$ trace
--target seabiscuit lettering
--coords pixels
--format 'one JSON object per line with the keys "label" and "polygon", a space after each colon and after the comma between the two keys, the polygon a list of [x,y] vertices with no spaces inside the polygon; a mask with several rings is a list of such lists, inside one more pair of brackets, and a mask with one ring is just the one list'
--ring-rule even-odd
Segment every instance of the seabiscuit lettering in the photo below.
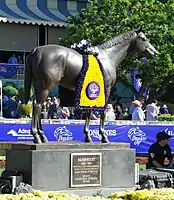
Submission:
{"label": "seabiscuit lettering", "polygon": [[91,161],[95,161],[95,157],[87,158],[89,157],[85,158],[78,158],[78,162]]}

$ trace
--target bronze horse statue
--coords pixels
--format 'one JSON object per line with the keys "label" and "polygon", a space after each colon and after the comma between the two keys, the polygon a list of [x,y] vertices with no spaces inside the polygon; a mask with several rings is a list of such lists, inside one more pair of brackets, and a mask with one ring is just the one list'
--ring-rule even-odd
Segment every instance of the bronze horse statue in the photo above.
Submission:
{"label": "bronze horse statue", "polygon": [[[26,60],[24,85],[25,87],[25,103],[27,104],[29,100],[31,87],[32,85],[35,92],[35,100],[33,103],[33,108],[31,128],[31,133],[34,138],[34,143],[43,143],[47,142],[47,139],[43,132],[40,115],[42,106],[46,99],[50,90],[58,83],[63,87],[74,91],[76,87],[78,79],[79,74],[82,68],[82,55],[73,49],[58,45],[46,45],[44,46],[37,47],[31,51]],[[109,87],[108,90],[109,95],[112,87],[116,81],[116,71],[118,67],[125,57],[131,52],[135,52],[139,53],[148,58],[154,58],[157,54],[157,50],[151,45],[149,41],[146,37],[141,28],[129,32],[115,37],[95,47],[98,51],[98,58],[103,65],[106,81]],[[105,143],[109,142],[105,133],[104,126],[105,116],[105,112],[102,110],[100,119],[99,134],[101,134],[101,142]],[[90,142],[92,141],[89,135],[89,126],[91,114],[91,111],[87,111],[86,119],[84,129],[85,138],[85,142]]]}

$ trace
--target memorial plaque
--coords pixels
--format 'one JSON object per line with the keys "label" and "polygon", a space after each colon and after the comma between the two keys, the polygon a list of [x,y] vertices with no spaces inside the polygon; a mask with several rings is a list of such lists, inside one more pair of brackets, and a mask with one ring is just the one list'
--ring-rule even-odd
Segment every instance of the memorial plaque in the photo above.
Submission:
{"label": "memorial plaque", "polygon": [[101,186],[101,179],[102,161],[102,154],[100,153],[72,153],[71,156],[71,163],[70,182],[70,187],[78,187],[97,186]]}

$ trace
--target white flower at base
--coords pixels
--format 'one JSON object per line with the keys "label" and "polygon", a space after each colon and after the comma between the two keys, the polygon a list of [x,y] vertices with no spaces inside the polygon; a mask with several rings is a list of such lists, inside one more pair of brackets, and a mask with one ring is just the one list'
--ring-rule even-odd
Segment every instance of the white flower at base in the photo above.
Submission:
{"label": "white flower at base", "polygon": [[94,47],[89,43],[85,40],[84,39],[79,42],[81,43],[76,44],[78,43],[75,43],[72,45],[71,46],[72,49],[78,50],[83,53],[83,52],[89,54],[94,54],[92,55],[97,54],[99,54],[99,51],[97,47]]}
{"label": "white flower at base", "polygon": [[86,45],[88,42],[87,41],[83,39],[83,41],[82,39],[80,43],[83,45]]}

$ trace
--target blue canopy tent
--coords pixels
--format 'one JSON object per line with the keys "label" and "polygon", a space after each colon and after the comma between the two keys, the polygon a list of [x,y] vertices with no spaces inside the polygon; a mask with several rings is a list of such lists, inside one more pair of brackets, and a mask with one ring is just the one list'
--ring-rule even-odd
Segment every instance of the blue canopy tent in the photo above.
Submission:
{"label": "blue canopy tent", "polygon": [[73,0],[75,1],[69,0],[1,0],[0,3],[0,21],[4,22],[15,23],[37,24],[40,25],[40,24],[52,26],[65,26],[67,22],[68,17],[72,15],[79,14],[80,10],[87,7],[87,0]]}

